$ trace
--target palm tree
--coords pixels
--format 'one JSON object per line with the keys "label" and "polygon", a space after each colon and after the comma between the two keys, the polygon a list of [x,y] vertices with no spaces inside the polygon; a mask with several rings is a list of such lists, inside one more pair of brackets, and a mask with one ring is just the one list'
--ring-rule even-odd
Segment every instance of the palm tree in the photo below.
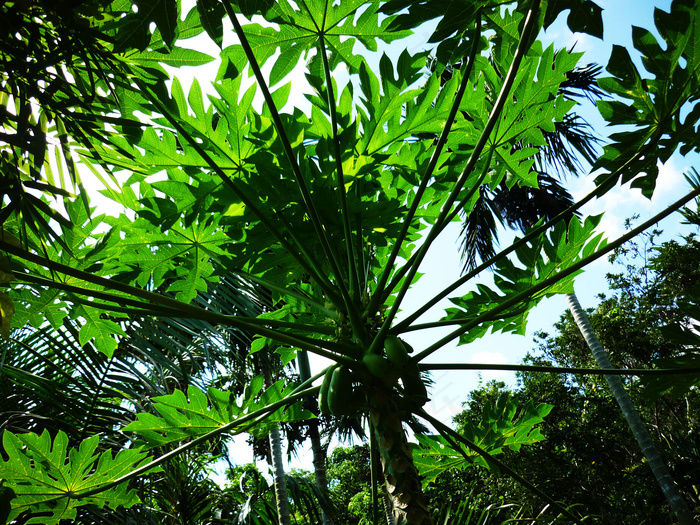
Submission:
{"label": "palm tree", "polygon": [[[88,435],[98,434],[104,437],[101,443],[115,451],[131,446],[129,437],[115,430],[133,421],[137,412],[148,411],[153,397],[170,394],[176,388],[184,390],[191,384],[205,389],[211,381],[211,370],[222,367],[229,373],[219,377],[220,385],[241,392],[247,380],[241,376],[245,359],[249,352],[251,337],[241,331],[217,326],[195,319],[132,317],[115,313],[115,318],[123,325],[125,333],[111,358],[98,350],[92,342],[81,344],[79,338],[81,325],[76,314],[67,315],[56,329],[46,322],[38,329],[28,325],[14,332],[10,341],[3,346],[0,367],[0,431],[66,433],[71,443],[77,444]],[[81,515],[86,523],[112,522],[122,518],[130,523],[203,523],[198,517],[214,510],[216,491],[206,476],[206,461],[225,452],[225,447],[220,450],[197,449],[198,463],[179,457],[166,465],[163,474],[142,483],[138,488],[144,501],[154,502],[152,512],[139,508],[102,511]],[[262,312],[265,297],[260,291],[233,275],[228,275],[194,300],[220,312],[239,313],[254,316]],[[196,509],[187,503],[193,493],[200,493]],[[190,516],[176,512],[179,507],[187,508]]]}
{"label": "palm tree", "polygon": [[[577,177],[583,168],[582,161],[593,165],[599,140],[594,134],[589,124],[578,115],[569,112],[562,121],[554,123],[554,131],[542,130],[546,143],[536,157],[533,169],[537,174],[538,187],[514,186],[510,188],[504,180],[493,190],[487,185],[481,186],[478,200],[472,211],[462,219],[461,246],[465,270],[475,267],[478,259],[487,260],[495,255],[497,224],[524,231],[542,218],[552,219],[573,204],[573,197],[560,183],[569,176]],[[584,98],[590,100],[604,96],[594,80],[602,68],[593,63],[574,69],[567,74],[567,79],[559,86],[559,94],[566,99],[572,100]],[[519,143],[512,145],[515,150],[527,145]]]}
{"label": "palm tree", "polygon": [[[648,463],[656,479],[678,520],[681,525],[691,525],[694,521],[692,514],[677,487],[666,464],[661,457],[645,425],[636,409],[619,376],[615,375],[606,375],[605,379]],[[598,367],[602,369],[614,369],[594,330],[575,293],[566,294],[566,299],[574,319],[580,331],[591,351]]]}

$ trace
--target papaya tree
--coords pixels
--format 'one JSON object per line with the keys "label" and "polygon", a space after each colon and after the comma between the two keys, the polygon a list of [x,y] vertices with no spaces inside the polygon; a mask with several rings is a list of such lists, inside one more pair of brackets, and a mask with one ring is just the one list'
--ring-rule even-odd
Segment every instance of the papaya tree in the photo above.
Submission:
{"label": "papaya tree", "polygon": [[[493,420],[463,436],[428,414],[424,360],[455,341],[464,346],[495,331],[524,333],[528,312],[545,297],[573,292],[574,277],[586,266],[699,195],[697,177],[677,202],[620,238],[606,242],[596,228],[601,217],[576,217],[583,205],[623,181],[653,195],[660,160],[696,149],[700,56],[696,1],[674,1],[669,14],[657,9],[655,21],[661,42],[649,31],[633,27],[633,45],[644,55],[641,73],[625,48],[615,47],[599,87],[615,97],[598,103],[600,113],[611,125],[622,125],[595,163],[597,189],[551,218],[532,225],[520,238],[397,320],[401,307],[425,268],[420,265],[448,225],[473,211],[482,187],[536,187],[538,173],[531,169],[550,132],[571,113],[575,103],[559,89],[582,58],[580,53],[543,45],[536,37],[565,11],[570,29],[602,37],[601,9],[590,0],[499,2],[308,0],[297,2],[201,0],[183,17],[179,0],[86,2],[92,10],[75,16],[93,46],[109,59],[107,71],[79,52],[48,70],[75,89],[99,94],[99,104],[73,111],[69,102],[42,117],[23,113],[24,129],[14,117],[27,99],[52,100],[42,81],[33,93],[16,86],[2,94],[8,125],[23,139],[28,128],[61,137],[64,155],[55,161],[62,166],[75,158],[105,184],[102,194],[113,201],[114,215],[93,216],[89,236],[76,235],[75,206],[59,206],[71,193],[40,182],[49,168],[19,169],[44,158],[35,149],[8,143],[4,162],[15,170],[3,196],[0,279],[9,289],[0,295],[3,334],[28,323],[38,329],[60,315],[79,322],[78,340],[112,358],[129,328],[158,319],[194,319],[253,335],[252,352],[276,352],[288,363],[300,350],[328,361],[325,371],[298,383],[255,376],[240,394],[226,380],[204,389],[192,385],[151,399],[121,431],[131,437],[121,450],[102,446],[99,433],[72,443],[64,432],[3,433],[2,488],[10,499],[9,519],[27,518],[29,523],[53,523],[74,518],[80,505],[129,507],[139,502],[133,484],[171,459],[209,441],[243,433],[264,437],[279,423],[313,418],[301,404],[316,395],[321,412],[342,416],[367,416],[389,511],[397,525],[427,525],[434,522],[420,480],[475,463],[500,469],[546,499],[546,495],[496,458],[497,453],[543,439],[536,426],[549,406],[498,407]],[[268,291],[273,307],[256,316],[218,310],[205,297],[214,284],[230,275]],[[205,84],[201,73],[187,87],[163,66],[198,65],[212,60],[187,42],[196,35],[221,47],[217,74]],[[404,334],[439,326],[453,329],[424,348],[409,348]],[[419,445],[409,444],[405,424],[415,416],[433,425],[438,434],[417,436]],[[68,132],[55,118],[61,111],[89,122],[91,133]],[[447,296],[455,304],[438,323],[420,323],[419,318]],[[40,19],[59,28],[72,7],[66,5]],[[58,199],[55,206],[27,191],[17,194],[16,182]],[[461,288],[491,268],[494,284]],[[90,191],[76,187],[84,212],[92,212]],[[36,33],[16,33],[31,43]],[[24,4],[8,3],[21,14]]]}

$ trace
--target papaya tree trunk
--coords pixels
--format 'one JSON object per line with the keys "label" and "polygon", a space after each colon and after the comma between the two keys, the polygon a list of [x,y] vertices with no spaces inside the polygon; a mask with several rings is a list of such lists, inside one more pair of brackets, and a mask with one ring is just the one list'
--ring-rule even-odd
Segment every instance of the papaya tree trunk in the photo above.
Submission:
{"label": "papaya tree trunk", "polygon": [[377,440],[385,485],[388,493],[395,525],[433,525],[418,473],[413,460],[394,393],[377,386],[371,392],[369,401],[371,421]]}
{"label": "papaya tree trunk", "polygon": [[386,523],[388,525],[396,525],[396,521],[395,521],[393,512],[392,511],[392,503],[391,498],[386,491],[382,490],[381,495],[383,507]]}
{"label": "papaya tree trunk", "polygon": [[[655,477],[680,525],[691,525],[694,521],[685,501],[682,497],[666,465],[662,459],[649,433],[640,417],[619,376],[615,375],[606,375],[605,377],[614,397],[617,402]],[[576,293],[566,295],[568,305],[578,327],[590,349],[599,368],[604,369],[612,369],[613,367],[606,354],[577,298]]]}

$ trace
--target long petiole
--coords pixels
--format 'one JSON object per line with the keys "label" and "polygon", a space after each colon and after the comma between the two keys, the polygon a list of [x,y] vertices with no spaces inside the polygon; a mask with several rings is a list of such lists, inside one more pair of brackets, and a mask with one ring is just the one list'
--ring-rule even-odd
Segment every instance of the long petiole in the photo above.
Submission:
{"label": "long petiole", "polygon": [[324,35],[319,38],[320,52],[322,58],[327,87],[327,97],[334,143],[338,198],[340,205],[348,263],[349,281],[350,292],[356,302],[360,301],[361,291],[359,285],[359,276],[357,270],[357,260],[355,256],[352,235],[342,163],[340,143],[338,132],[337,111],[330,67],[328,61]]}
{"label": "long petiole", "polygon": [[[350,296],[344,281],[335,253],[331,247],[325,228],[320,218],[312,199],[311,193],[306,183],[283,125],[279,114],[256,58],[234,11],[229,0],[223,0],[223,4],[248,60],[249,65],[252,69],[270,112],[284,149],[288,161],[291,167],[301,194],[304,205],[313,225],[326,257],[336,278],[336,283],[342,295],[349,317],[359,319],[359,314]],[[359,329],[362,324],[353,323],[353,328]]]}
{"label": "long petiole", "polygon": [[472,371],[491,370],[525,372],[535,372],[561,374],[604,375],[637,376],[674,375],[695,374],[700,373],[700,367],[652,369],[604,369],[594,368],[541,366],[531,365],[476,363],[428,363],[419,365],[420,370],[461,370]]}
{"label": "long petiole", "polygon": [[[471,174],[499,119],[513,84],[523,57],[526,54],[530,39],[530,35],[539,20],[536,15],[539,5],[539,1],[535,1],[528,10],[518,46],[515,52],[514,57],[484,129],[453,189],[444,204],[440,214],[436,221],[436,226],[441,225],[450,212],[463,187]],[[415,276],[422,261],[430,247],[441,231],[439,227],[432,227],[429,232],[419,250],[415,261],[408,271],[402,287],[378,334],[373,343],[373,347],[383,340],[383,335],[386,334]],[[479,188],[475,184],[471,191],[475,191]]]}
{"label": "long petiole", "polygon": [[[443,320],[406,326],[403,330],[399,331],[397,326],[390,329],[388,333],[395,334],[404,333],[412,331],[417,331],[425,329],[436,328],[457,325],[462,325],[475,319],[473,318],[456,318],[458,319]],[[515,309],[504,314],[498,317],[500,319],[505,319],[517,316],[527,311],[524,307],[519,309]]]}
{"label": "long petiole", "polygon": [[[318,392],[321,387],[313,387],[302,391],[294,393],[284,399],[269,405],[262,409],[252,412],[216,429],[194,439],[158,457],[148,464],[133,470],[129,473],[109,483],[82,493],[64,496],[73,499],[82,499],[108,490],[148,472],[157,466],[184,452],[201,444],[217,436],[230,431],[248,422],[273,412],[282,407]],[[309,385],[318,375],[304,383]],[[231,435],[236,435],[242,431],[234,431]]]}
{"label": "long petiole", "polygon": [[[534,228],[507,248],[481,264],[460,278],[427,301],[421,307],[395,326],[394,331],[405,331],[408,326],[451,293],[502,259],[515,251],[543,233],[559,222],[572,216],[576,211],[595,198],[601,196],[601,186],[607,185],[611,180],[616,180],[629,164],[644,154],[643,148],[629,160],[626,164],[616,171],[608,174],[600,185],[579,201],[573,204],[550,220]],[[449,216],[450,220],[456,216],[457,210]]]}
{"label": "long petiole", "polygon": [[[260,335],[291,346],[300,348],[321,356],[350,365],[354,363],[352,359],[329,352],[318,346],[299,339],[292,335],[276,331],[263,326],[266,320],[259,319],[224,315],[206,310],[197,306],[181,302],[169,297],[82,271],[33,254],[6,242],[0,240],[0,249],[34,263],[63,274],[72,276],[91,283],[144,299],[153,303],[167,307],[174,311],[181,312],[176,316],[181,317],[191,316],[204,319],[214,324],[221,324],[238,328],[245,330],[253,334]],[[85,289],[84,295],[93,296],[95,291]],[[114,295],[112,301],[119,303],[121,296]],[[103,296],[108,292],[98,292]],[[325,341],[318,340],[319,345]]]}
{"label": "long petiole", "polygon": [[[385,302],[404,276],[408,275],[407,281],[412,280],[419,267],[420,263],[427,252],[427,247],[425,251],[419,251],[410,258],[408,262],[401,267],[384,291],[383,299]],[[493,153],[489,151],[489,157],[480,176],[470,189],[464,198],[463,202],[469,201],[480,187],[487,174],[488,167],[490,164]],[[397,300],[400,302],[408,290],[410,284],[404,282]],[[435,224],[431,230],[431,234],[436,238],[444,228]]]}
{"label": "long petiole", "polygon": [[476,25],[473,36],[473,42],[468,62],[463,75],[457,94],[431,157],[426,171],[422,177],[411,206],[403,220],[402,227],[393,247],[386,265],[382,273],[371,301],[366,309],[366,313],[370,316],[374,314],[385,299],[385,289],[401,247],[407,235],[412,221],[420,205],[420,202],[437,166],[440,156],[447,141],[448,136],[455,119],[468,84],[477,54],[481,35],[481,17],[479,11],[476,18]]}

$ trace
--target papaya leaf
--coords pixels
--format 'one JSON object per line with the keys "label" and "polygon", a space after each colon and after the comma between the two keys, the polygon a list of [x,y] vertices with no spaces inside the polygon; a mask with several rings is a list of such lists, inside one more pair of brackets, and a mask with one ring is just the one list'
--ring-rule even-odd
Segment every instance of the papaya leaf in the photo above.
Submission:
{"label": "papaya leaf", "polygon": [[[275,62],[271,72],[270,84],[274,85],[285,77],[302,58],[306,58],[308,53],[317,46],[319,38],[323,37],[330,56],[329,64],[332,70],[344,62],[351,72],[357,72],[364,60],[360,54],[353,51],[357,42],[372,52],[377,50],[377,40],[388,42],[411,35],[409,30],[388,30],[392,17],[379,16],[379,1],[352,0],[341,4],[327,0],[311,0],[304,3],[302,10],[287,0],[281,0],[270,7],[266,14],[267,21],[275,23],[277,27],[262,26],[258,24],[248,24],[244,27],[247,39],[261,67],[281,48],[282,54]],[[221,55],[222,63],[218,77],[234,78],[241,72],[248,61],[240,44],[224,48]]]}
{"label": "papaya leaf", "polygon": [[633,45],[642,55],[642,64],[650,76],[641,71],[633,61],[628,50],[620,46],[614,46],[606,69],[612,76],[598,79],[598,85],[605,91],[623,100],[601,100],[597,102],[600,113],[611,125],[626,126],[620,131],[611,135],[611,140],[593,167],[593,171],[602,166],[607,173],[599,176],[596,181],[606,187],[617,182],[606,175],[620,169],[619,178],[624,184],[632,180],[632,186],[640,188],[645,196],[650,198],[654,190],[658,173],[658,164],[666,162],[679,147],[683,155],[692,150],[700,151],[700,142],[694,126],[700,107],[697,95],[697,86],[700,80],[700,27],[695,13],[697,6],[692,2],[673,2],[669,14],[657,8],[654,14],[655,24],[661,39],[657,39],[650,31],[633,26],[632,37]]}
{"label": "papaya leaf", "polygon": [[438,98],[440,83],[439,76],[433,75],[418,89],[407,89],[418,80],[423,72],[426,59],[424,54],[410,55],[405,52],[400,55],[396,67],[400,73],[394,77],[394,66],[389,58],[384,54],[380,60],[380,72],[381,84],[369,67],[362,63],[360,69],[361,88],[368,119],[362,121],[365,128],[361,138],[361,148],[369,155],[383,151],[389,144],[399,144],[402,138],[421,133],[438,133],[441,129],[441,124],[448,115],[452,99],[458,84],[458,79],[449,82]]}
{"label": "papaya leaf", "polygon": [[[467,439],[491,455],[501,454],[507,447],[518,452],[523,445],[529,445],[542,441],[544,437],[536,426],[541,423],[554,406],[542,403],[535,406],[532,399],[519,409],[516,401],[510,395],[502,395],[494,407],[486,406],[478,425],[463,424],[460,432]],[[456,468],[464,469],[473,464],[489,467],[487,460],[463,443],[459,443],[460,450],[456,450],[449,441],[442,436],[416,435],[419,444],[412,444],[411,447],[416,466],[426,481],[434,481],[443,472]]]}
{"label": "papaya leaf", "polygon": [[[149,447],[160,446],[202,436],[234,421],[240,417],[282,400],[293,388],[288,384],[286,389],[282,380],[263,390],[262,377],[257,377],[246,390],[243,399],[237,399],[233,393],[209,387],[206,394],[201,390],[193,386],[188,386],[187,395],[178,389],[172,394],[154,398],[154,409],[158,414],[141,413],[137,415],[137,420],[129,424],[124,430],[135,432]],[[309,419],[314,417],[312,413],[302,408],[302,402],[297,402],[285,408],[281,408],[265,417],[264,421],[248,429],[248,424],[231,432],[233,434],[246,431],[259,435],[264,435],[269,425],[277,422]]]}
{"label": "papaya leaf", "polygon": [[0,525],[6,525],[9,521],[9,517],[12,509],[11,502],[16,496],[13,490],[9,487],[4,485],[4,480],[0,478]]}
{"label": "papaya leaf", "polygon": [[80,327],[79,338],[80,344],[84,345],[91,341],[98,350],[111,357],[118,346],[118,342],[115,336],[119,335],[123,336],[126,335],[123,329],[115,322],[105,317],[99,309],[86,306],[78,306],[75,313],[84,319],[84,324]]}
{"label": "papaya leaf", "polygon": [[6,429],[3,434],[3,446],[9,460],[0,462],[0,478],[4,478],[6,486],[15,493],[15,498],[11,501],[10,522],[26,511],[42,515],[29,518],[26,524],[58,525],[62,520],[75,519],[77,506],[94,505],[102,509],[106,504],[113,508],[119,506],[130,507],[140,501],[135,491],[122,484],[101,493],[85,497],[79,495],[106,485],[150,461],[140,449],[123,449],[114,456],[111,451],[97,452],[99,441],[98,435],[83,440],[78,448],[69,448],[67,435],[60,430],[53,441],[46,429],[40,436],[33,433],[15,435]]}
{"label": "papaya leaf", "polygon": [[[131,2],[125,9],[126,15],[119,21],[116,46],[117,51],[122,51],[126,49],[137,48],[143,50],[148,46],[155,34],[151,34],[150,24],[154,23],[162,42],[166,47],[170,47],[178,36],[178,26],[181,4],[180,0],[148,0],[134,0],[138,10],[131,10]],[[160,43],[156,41],[156,45]]]}
{"label": "papaya leaf", "polygon": [[572,32],[586,33],[601,39],[603,38],[603,31],[602,8],[594,2],[590,0],[550,0],[548,3],[544,20],[544,27],[545,29],[552,24],[561,12],[568,10],[567,24]]}
{"label": "papaya leaf", "polygon": [[[568,229],[562,221],[547,234],[543,234],[536,240],[522,246],[515,251],[515,260],[504,258],[498,261],[493,268],[494,278],[493,286],[477,283],[477,289],[460,298],[450,298],[457,308],[447,308],[445,320],[454,320],[475,318],[507,300],[517,296],[568,268],[605,245],[601,234],[596,234],[595,229],[599,223],[601,216],[586,217],[583,225],[576,219],[572,220]],[[580,271],[559,280],[550,286],[530,295],[525,301],[514,305],[494,319],[486,320],[460,337],[460,344],[466,344],[486,334],[490,330],[525,334],[528,310],[544,298],[557,294],[572,293],[574,278]]]}
{"label": "papaya leaf", "polygon": [[216,0],[198,0],[196,7],[199,14],[202,26],[210,37],[221,49],[223,41],[223,19],[226,13],[223,4]]}

